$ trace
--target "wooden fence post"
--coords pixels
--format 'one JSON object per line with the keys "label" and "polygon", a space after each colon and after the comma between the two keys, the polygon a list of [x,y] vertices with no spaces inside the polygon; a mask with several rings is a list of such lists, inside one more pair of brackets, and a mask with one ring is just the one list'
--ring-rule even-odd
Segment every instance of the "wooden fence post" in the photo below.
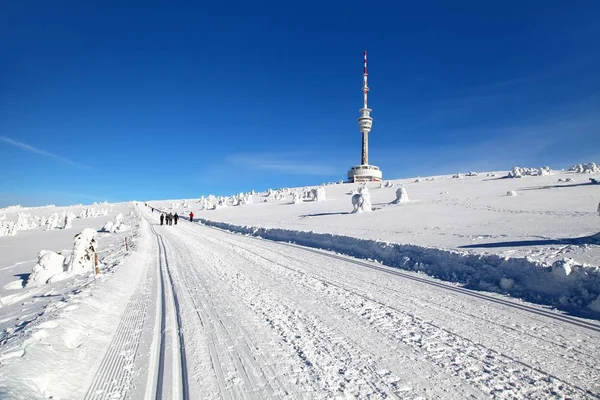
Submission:
{"label": "wooden fence post", "polygon": [[94,254],[95,272],[95,276],[99,274],[99,269],[98,265],[99,263],[98,258],[98,254],[96,251]]}

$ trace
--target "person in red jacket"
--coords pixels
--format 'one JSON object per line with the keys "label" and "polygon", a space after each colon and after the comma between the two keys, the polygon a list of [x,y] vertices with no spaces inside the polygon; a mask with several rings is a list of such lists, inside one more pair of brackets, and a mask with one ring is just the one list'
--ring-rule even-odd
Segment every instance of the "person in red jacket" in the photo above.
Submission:
{"label": "person in red jacket", "polygon": [[193,218],[194,216],[193,212],[190,212],[189,216],[190,218],[190,222],[193,222]]}

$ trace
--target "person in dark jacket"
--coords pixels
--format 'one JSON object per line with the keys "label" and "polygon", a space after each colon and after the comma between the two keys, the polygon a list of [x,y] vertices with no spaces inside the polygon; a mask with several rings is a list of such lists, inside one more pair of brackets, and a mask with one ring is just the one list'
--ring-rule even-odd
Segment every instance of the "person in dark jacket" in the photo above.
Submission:
{"label": "person in dark jacket", "polygon": [[175,213],[173,217],[174,219],[174,223],[176,226],[179,218],[179,217],[177,213]]}
{"label": "person in dark jacket", "polygon": [[173,214],[169,212],[169,214],[167,216],[168,221],[168,225],[172,225],[173,221]]}
{"label": "person in dark jacket", "polygon": [[193,222],[193,218],[194,216],[193,212],[190,212],[189,216],[190,220],[190,222]]}
{"label": "person in dark jacket", "polygon": [[161,214],[160,217],[160,225],[163,225],[165,217],[164,214]]}

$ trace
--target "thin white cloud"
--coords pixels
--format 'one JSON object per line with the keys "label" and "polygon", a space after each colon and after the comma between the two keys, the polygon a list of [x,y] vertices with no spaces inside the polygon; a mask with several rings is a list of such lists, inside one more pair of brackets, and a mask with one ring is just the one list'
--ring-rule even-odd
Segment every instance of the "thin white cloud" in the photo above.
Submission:
{"label": "thin white cloud", "polygon": [[327,176],[339,173],[340,168],[331,165],[315,163],[311,160],[307,158],[303,160],[303,156],[299,154],[269,153],[263,154],[243,154],[231,155],[227,157],[227,162],[233,164],[253,169],[268,170],[287,174]]}
{"label": "thin white cloud", "polygon": [[32,153],[38,154],[47,157],[76,166],[81,167],[88,169],[93,169],[92,167],[79,163],[69,159],[49,152],[44,150],[39,149],[27,144],[20,142],[14,140],[4,136],[0,136],[0,140],[6,143]]}

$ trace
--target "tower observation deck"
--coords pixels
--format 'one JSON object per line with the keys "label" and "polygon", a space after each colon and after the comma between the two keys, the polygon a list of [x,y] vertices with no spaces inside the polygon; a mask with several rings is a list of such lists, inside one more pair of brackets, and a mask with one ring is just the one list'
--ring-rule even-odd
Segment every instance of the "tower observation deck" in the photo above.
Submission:
{"label": "tower observation deck", "polygon": [[370,116],[371,110],[368,106],[368,95],[369,89],[368,84],[367,53],[365,50],[364,55],[363,91],[363,108],[359,109],[360,116],[358,119],[359,130],[362,135],[362,147],[361,164],[352,167],[348,172],[348,180],[351,182],[374,181],[382,181],[382,171],[376,166],[369,164],[368,137],[372,127],[373,118]]}

